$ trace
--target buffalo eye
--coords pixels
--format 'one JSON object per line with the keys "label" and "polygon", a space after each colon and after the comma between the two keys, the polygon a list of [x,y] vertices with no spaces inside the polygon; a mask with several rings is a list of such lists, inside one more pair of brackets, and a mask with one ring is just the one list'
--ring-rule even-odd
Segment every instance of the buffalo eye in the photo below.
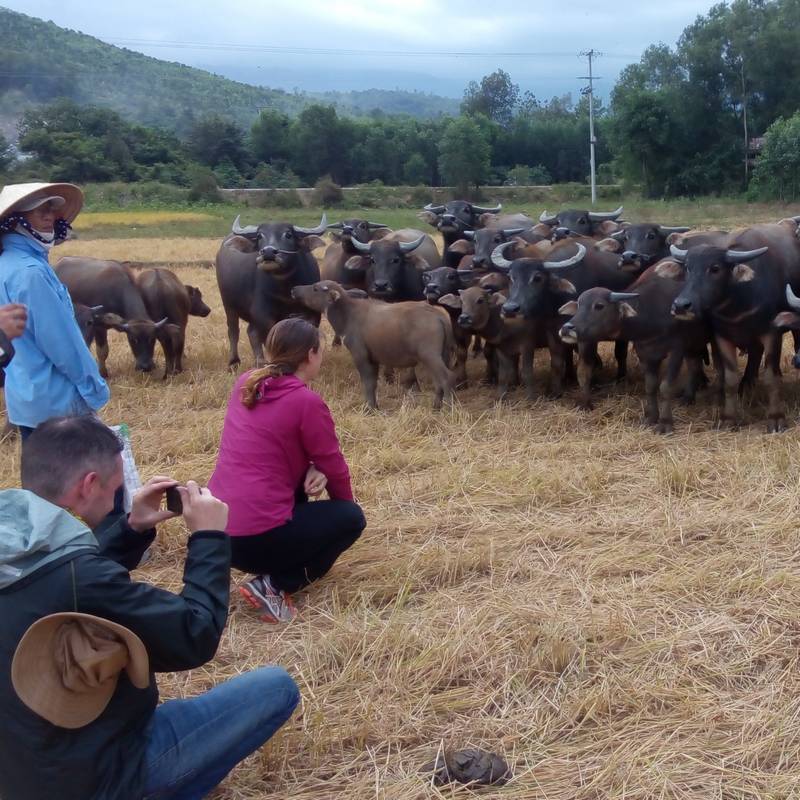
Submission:
{"label": "buffalo eye", "polygon": [[369,262],[374,265],[375,263],[375,258],[372,256],[369,257]]}
{"label": "buffalo eye", "polygon": [[532,277],[532,281],[538,283],[542,281],[542,275],[538,273]]}
{"label": "buffalo eye", "polygon": [[394,264],[398,264],[400,260],[399,257],[396,256],[392,258],[392,263]]}
{"label": "buffalo eye", "polygon": [[292,230],[287,230],[284,234],[284,238],[289,239],[293,238],[294,234]]}
{"label": "buffalo eye", "polygon": [[587,224],[587,220],[583,217],[578,220],[579,224],[583,225]]}
{"label": "buffalo eye", "polygon": [[603,310],[605,306],[602,302],[596,302],[593,307],[595,311],[599,311]]}
{"label": "buffalo eye", "polygon": [[718,264],[712,264],[709,268],[710,273],[715,275],[719,273],[721,268]]}
{"label": "buffalo eye", "polygon": [[653,232],[649,232],[646,237],[649,240],[653,240],[655,239],[655,235]]}
{"label": "buffalo eye", "polygon": [[476,302],[479,305],[484,304],[485,302],[484,298],[480,297],[482,298],[478,298]]}

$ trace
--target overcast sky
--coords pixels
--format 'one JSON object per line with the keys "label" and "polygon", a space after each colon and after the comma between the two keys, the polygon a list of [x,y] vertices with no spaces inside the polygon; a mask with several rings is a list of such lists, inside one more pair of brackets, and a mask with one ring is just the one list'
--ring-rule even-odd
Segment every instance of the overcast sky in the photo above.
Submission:
{"label": "overcast sky", "polygon": [[[206,0],[141,0],[117,3],[106,0],[0,0],[1,5],[157,57],[207,69],[241,81],[286,89],[317,90],[383,88],[417,89],[459,98],[468,82],[503,67],[521,87],[544,99],[571,91],[575,97],[584,82],[577,78],[587,74],[586,62],[578,52],[592,48],[603,53],[596,61],[597,91],[606,97],[620,71],[627,63],[636,62],[647,45],[663,42],[673,46],[684,28],[714,4],[708,0],[618,0],[612,3],[589,0],[572,0],[568,3],[512,0],[449,0],[229,0],[223,3]],[[481,56],[432,55],[433,53],[485,53]]]}

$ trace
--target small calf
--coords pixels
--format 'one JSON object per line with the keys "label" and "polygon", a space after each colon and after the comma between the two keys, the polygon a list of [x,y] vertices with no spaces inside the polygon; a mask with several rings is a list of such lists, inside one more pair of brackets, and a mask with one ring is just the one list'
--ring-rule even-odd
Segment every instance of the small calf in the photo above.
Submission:
{"label": "small calf", "polygon": [[331,281],[321,281],[311,285],[295,286],[292,290],[292,297],[314,311],[325,313],[334,330],[349,350],[361,378],[365,402],[371,410],[377,408],[376,391],[379,365],[397,368],[413,368],[420,364],[428,368],[433,378],[435,389],[433,409],[441,408],[443,399],[451,401],[454,378],[449,366],[454,348],[453,335],[450,320],[445,311],[424,301],[411,301],[392,303],[353,297],[338,283]]}

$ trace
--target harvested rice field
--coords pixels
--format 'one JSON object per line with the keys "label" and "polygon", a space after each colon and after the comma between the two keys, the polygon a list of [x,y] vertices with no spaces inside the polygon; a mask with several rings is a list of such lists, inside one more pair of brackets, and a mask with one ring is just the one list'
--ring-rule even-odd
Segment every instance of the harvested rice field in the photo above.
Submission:
{"label": "harvested rice field", "polygon": [[[634,355],[628,384],[600,386],[595,411],[577,412],[573,396],[527,403],[518,392],[502,406],[477,382],[484,368],[479,358],[468,363],[472,384],[449,410],[432,413],[429,384],[413,395],[380,382],[378,415],[363,414],[358,379],[345,349],[328,349],[317,389],[331,407],[369,528],[326,578],[299,595],[300,614],[288,627],[265,626],[233,593],[229,623],[216,658],[201,669],[160,678],[163,698],[190,696],[251,667],[275,662],[286,667],[300,685],[303,705],[270,744],[238,768],[214,796],[218,800],[373,798],[392,800],[473,796],[468,789],[436,788],[418,769],[442,748],[483,747],[505,757],[515,773],[509,785],[480,792],[486,798],[569,800],[674,798],[775,799],[800,796],[800,443],[798,377],[790,364],[786,339],[783,364],[790,430],[783,435],[765,436],[758,390],[746,409],[747,426],[734,433],[714,429],[715,408],[707,391],[694,407],[676,406],[676,434],[661,438],[640,425],[643,384]],[[213,468],[226,403],[234,377],[228,372],[226,328],[213,270],[185,262],[211,260],[217,244],[168,239],[85,241],[68,242],[60,252],[172,264],[183,281],[200,286],[213,314],[190,322],[184,375],[162,382],[159,369],[149,377],[135,374],[127,344],[120,334],[110,336],[112,400],[102,414],[109,423],[128,422],[142,478],[158,473],[206,481]],[[135,576],[180,591],[186,532],[178,521],[163,525],[153,557]],[[0,487],[15,486],[18,479],[18,441],[0,442]],[[543,354],[535,370],[544,390],[548,366]],[[240,345],[245,366],[253,363],[244,331]]]}

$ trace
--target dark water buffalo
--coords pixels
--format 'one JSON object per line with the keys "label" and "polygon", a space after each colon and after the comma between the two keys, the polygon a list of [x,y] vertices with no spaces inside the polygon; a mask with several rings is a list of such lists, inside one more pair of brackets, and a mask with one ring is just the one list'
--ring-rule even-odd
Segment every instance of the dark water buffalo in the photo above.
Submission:
{"label": "dark water buffalo", "polygon": [[320,271],[322,280],[332,280],[347,288],[365,288],[365,270],[349,269],[344,266],[352,256],[360,254],[353,245],[353,240],[364,243],[384,237],[392,231],[388,226],[361,219],[350,219],[328,225],[328,230],[335,239],[325,250]]}
{"label": "dark water buffalo", "polygon": [[498,245],[511,241],[513,237],[519,237],[521,241],[533,242],[542,241],[545,237],[532,233],[533,228],[519,227],[498,228],[492,227],[464,231],[464,238],[456,241],[450,248],[450,252],[457,253],[461,256],[472,255],[470,265],[472,269],[483,271],[492,270],[491,254]]}
{"label": "dark water buffalo", "polygon": [[[684,270],[679,263],[666,258],[647,270],[625,293],[598,287],[584,291],[576,300],[570,301],[560,309],[560,313],[572,317],[559,329],[562,340],[571,345],[608,340],[632,341],[645,373],[646,408],[645,419],[661,433],[670,433],[673,429],[672,403],[682,362],[686,359],[690,366],[687,399],[692,402],[699,384],[703,380],[702,363],[708,339],[707,326],[701,321],[682,324],[671,314],[671,304],[684,286]],[[579,367],[579,381],[583,407],[590,407],[591,376]],[[666,360],[666,371],[662,381],[659,376]]]}
{"label": "dark water buffalo", "polygon": [[650,223],[641,224],[625,224],[621,230],[610,234],[610,238],[618,244],[614,251],[619,253],[619,268],[635,272],[639,272],[669,255],[670,242],[668,240],[672,234],[683,234],[691,230],[689,227],[671,227]]}
{"label": "dark water buffalo", "polygon": [[448,316],[442,309],[423,302],[403,302],[391,304],[371,299],[356,299],[341,286],[331,281],[321,281],[311,286],[298,286],[293,289],[293,296],[318,313],[325,312],[333,329],[342,339],[350,352],[361,378],[365,401],[370,408],[377,408],[376,391],[379,366],[412,369],[421,364],[429,370],[434,383],[434,409],[441,409],[442,401],[451,399],[453,378],[449,368],[453,347],[452,329]]}
{"label": "dark water buffalo", "polygon": [[607,236],[619,230],[620,226],[617,222],[623,211],[623,207],[621,206],[613,212],[594,212],[585,210],[567,209],[560,211],[553,215],[549,214],[546,210],[540,215],[539,222],[550,227],[553,237],[558,239],[573,235],[601,238]]}
{"label": "dark water buffalo", "polygon": [[165,376],[183,372],[182,360],[185,343],[185,333],[189,315],[204,317],[210,315],[210,308],[203,302],[201,290],[189,285],[184,285],[172,271],[163,268],[145,269],[137,275],[137,282],[150,317],[154,319],[167,319],[169,323],[157,334],[165,356]]}
{"label": "dark water buffalo", "polygon": [[88,347],[90,347],[95,338],[95,330],[97,323],[102,324],[99,319],[103,311],[103,306],[100,305],[92,307],[87,306],[80,303],[73,303],[73,308],[75,319],[82,336]]}
{"label": "dark water buffalo", "polygon": [[368,296],[392,302],[424,299],[422,273],[440,265],[440,255],[431,237],[416,229],[402,229],[388,234],[381,239],[365,243],[353,239],[353,245],[360,255],[351,257],[346,264],[346,269],[363,270],[365,274],[365,286]]}
{"label": "dark water buffalo", "polygon": [[739,373],[736,350],[748,350],[759,344],[764,347],[765,365],[764,379],[768,389],[767,430],[773,432],[785,429],[785,418],[780,396],[781,375],[779,367],[781,332],[772,325],[777,313],[788,309],[785,285],[800,288],[800,242],[797,237],[797,221],[790,219],[776,224],[757,225],[731,233],[726,247],[702,245],[685,250],[672,246],[672,256],[686,266],[686,284],[672,304],[672,313],[679,319],[692,321],[698,318],[708,318],[722,363],[725,389],[725,399],[722,417],[723,424],[736,426],[740,415],[738,396]]}
{"label": "dark water buffalo", "polygon": [[445,266],[457,266],[461,255],[449,252],[450,246],[457,240],[463,237],[464,231],[482,227],[481,216],[486,215],[498,214],[502,208],[502,204],[492,207],[482,207],[463,200],[452,200],[442,205],[428,204],[419,215],[420,218],[435,228],[442,234],[444,243],[443,256]]}
{"label": "dark water buffalo", "polygon": [[94,325],[94,336],[100,373],[104,377],[108,377],[106,362],[109,353],[107,334],[108,326],[126,333],[135,361],[136,370],[148,372],[154,368],[153,354],[156,340],[160,333],[168,324],[167,318],[160,318],[156,323],[149,315],[137,283],[135,274],[127,265],[118,262],[79,257],[63,257],[54,267],[59,278],[67,287],[74,302],[89,306],[102,306],[104,314],[113,314],[120,318],[112,324]]}
{"label": "dark water buffalo", "polygon": [[243,318],[248,324],[247,331],[256,364],[263,364],[263,345],[270,329],[277,321],[292,315],[304,315],[319,324],[319,315],[309,313],[308,309],[292,297],[291,292],[293,286],[312,284],[320,279],[319,267],[311,251],[325,243],[319,236],[326,230],[327,220],[323,214],[320,225],[314,228],[304,228],[281,222],[242,227],[238,216],[234,222],[231,233],[222,243],[216,257],[216,276],[226,316],[230,348],[229,365],[234,366],[240,363],[238,351],[239,320]]}
{"label": "dark water buffalo", "polygon": [[[423,273],[424,292],[426,301],[432,305],[437,305],[440,298],[448,294],[457,293],[460,289],[467,288],[472,281],[462,273],[452,267],[440,267],[433,270]],[[473,335],[456,322],[461,311],[445,305],[451,319],[456,349],[456,361],[454,370],[456,387],[466,387],[468,383],[466,367],[469,346]]]}

